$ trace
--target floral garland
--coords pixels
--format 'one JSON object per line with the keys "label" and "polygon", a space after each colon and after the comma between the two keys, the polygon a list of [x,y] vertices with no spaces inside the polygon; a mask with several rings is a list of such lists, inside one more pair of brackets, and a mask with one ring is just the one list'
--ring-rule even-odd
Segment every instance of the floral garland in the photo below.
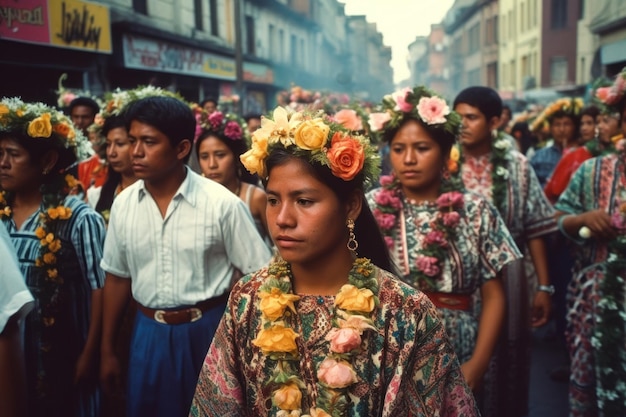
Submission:
{"label": "floral garland", "polygon": [[111,116],[119,116],[129,104],[138,100],[149,97],[171,97],[179,100],[191,106],[180,94],[174,92],[150,85],[146,86],[140,86],[134,89],[126,90],[117,89],[109,93],[105,96],[106,100],[106,104],[100,116],[105,119]]}
{"label": "floral garland", "polygon": [[[418,255],[415,262],[417,269],[414,275],[416,287],[424,291],[433,291],[437,289],[436,280],[442,274],[444,261],[448,255],[448,242],[454,241],[456,234],[456,228],[460,221],[462,209],[464,205],[463,194],[459,191],[442,192],[435,202],[439,210],[431,224],[431,230],[425,237],[423,247],[418,250]],[[393,176],[381,176],[380,182],[382,186],[381,190],[375,195],[374,200],[376,204],[373,214],[383,234],[385,241],[390,249],[396,245],[392,234],[398,222],[398,213],[402,211],[404,205],[400,190],[400,182]]]}
{"label": "floral garland", "polygon": [[491,153],[492,174],[492,203],[501,213],[504,208],[504,203],[506,196],[508,185],[508,181],[510,174],[506,167],[508,163],[508,156],[512,145],[509,140],[507,140],[502,132],[498,132],[498,133],[494,140]]}
{"label": "floral garland", "polygon": [[560,98],[549,104],[535,119],[531,124],[529,128],[531,132],[544,131],[549,132],[549,127],[551,120],[556,112],[563,112],[577,118],[579,118],[584,106],[584,101],[580,98]]}
{"label": "floral garland", "polygon": [[219,111],[216,111],[210,114],[204,111],[200,112],[199,124],[202,129],[212,132],[231,140],[247,140],[247,125],[245,121],[235,114],[229,113],[225,114]]}
{"label": "floral garland", "polygon": [[[378,282],[375,275],[375,268],[368,258],[356,258],[349,273],[348,283],[343,286],[335,298],[335,309],[332,321],[333,327],[326,337],[329,342],[329,354],[320,364],[317,374],[318,397],[316,403],[304,417],[344,416],[348,415],[349,399],[347,389],[359,380],[353,366],[353,360],[362,348],[362,336],[365,330],[377,330],[370,315],[378,305]],[[262,328],[253,342],[271,360],[276,362],[275,372],[266,383],[272,390],[272,403],[280,409],[276,417],[302,416],[302,391],[306,390],[306,386],[297,372],[299,334],[294,331],[290,324],[297,313],[294,304],[300,297],[292,293],[290,265],[282,259],[271,264],[268,268],[268,274],[259,290],[259,308],[262,314]]]}
{"label": "floral garland", "polygon": [[273,119],[263,116],[261,122],[261,127],[253,133],[251,146],[249,150],[240,157],[241,161],[246,169],[253,174],[257,174],[262,178],[266,178],[267,172],[265,161],[274,148],[282,148],[297,156],[305,157],[311,163],[328,167],[335,176],[345,181],[353,180],[358,175],[363,175],[365,186],[372,185],[377,181],[380,170],[379,163],[380,159],[376,150],[365,136],[355,134],[339,124],[334,122],[322,113],[292,112],[289,108],[277,107],[273,113]]}
{"label": "floral garland", "polygon": [[[601,298],[598,304],[598,313],[595,318],[595,326],[592,338],[597,368],[597,387],[596,391],[599,408],[604,416],[623,416],[626,402],[626,355],[623,348],[626,344],[626,313],[624,309],[626,305],[626,291],[624,285],[626,274],[626,189],[622,188],[618,194],[616,205],[617,209],[612,216],[612,225],[618,232],[618,236],[609,243],[609,254],[606,264],[606,271],[604,279],[600,283],[600,289]],[[615,173],[626,177],[626,139],[622,139],[615,144],[621,158],[618,164],[624,172]]]}

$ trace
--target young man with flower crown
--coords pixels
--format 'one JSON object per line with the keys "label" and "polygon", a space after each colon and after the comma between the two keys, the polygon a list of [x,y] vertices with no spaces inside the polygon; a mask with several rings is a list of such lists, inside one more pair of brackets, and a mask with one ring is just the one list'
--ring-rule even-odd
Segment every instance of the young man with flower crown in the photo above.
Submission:
{"label": "young man with flower crown", "polygon": [[567,187],[555,205],[559,228],[564,235],[576,243],[574,273],[568,288],[567,299],[567,326],[566,335],[570,357],[570,389],[569,393],[570,417],[580,417],[593,415],[616,416],[626,415],[626,359],[623,354],[626,350],[626,293],[624,285],[626,272],[626,68],[616,78],[612,86],[596,92],[596,96],[604,106],[602,112],[620,120],[622,134],[613,137],[616,153],[590,159],[584,162],[574,174]]}
{"label": "young man with flower crown", "polygon": [[101,373],[101,382],[108,393],[113,390],[120,371],[115,345],[118,330],[125,307],[131,296],[137,303],[137,313],[131,341],[128,376],[127,416],[180,417],[188,415],[191,402],[202,362],[225,307],[235,269],[245,273],[258,269],[269,261],[271,253],[258,234],[245,204],[224,187],[191,171],[185,163],[189,155],[197,122],[188,104],[168,93],[143,89],[129,92],[129,100],[122,113],[126,120],[132,149],[133,169],[138,180],[118,195],[113,202],[101,266],[107,273],[104,296]]}
{"label": "young man with flower crown", "polygon": [[98,265],[102,256],[105,228],[102,218],[86,204],[77,198],[67,195],[78,182],[65,171],[91,148],[87,140],[65,115],[41,103],[25,103],[15,98],[0,101],[0,219],[8,229],[20,260],[21,271],[36,301],[35,309],[25,320],[25,347],[29,409],[29,416],[99,416],[99,397],[97,387],[97,369],[101,324],[101,305],[104,274]]}
{"label": "young man with flower crown", "polygon": [[269,230],[281,256],[268,266],[241,279],[233,289],[227,309],[205,359],[190,416],[267,416],[288,417],[389,416],[431,415],[446,416],[478,416],[474,399],[462,377],[459,364],[432,303],[423,294],[404,284],[388,271],[391,267],[385,244],[364,198],[363,188],[377,180],[379,159],[367,139],[343,128],[321,113],[301,113],[278,107],[254,134],[251,150],[241,157],[246,168],[264,179],[268,200],[267,215]]}
{"label": "young man with flower crown", "polygon": [[[502,105],[502,101],[497,92],[488,87],[476,86],[461,91],[454,100],[454,109],[462,118],[460,137],[462,158],[461,177],[465,187],[486,197],[498,210],[522,253],[530,255],[528,264],[521,259],[507,265],[502,274],[507,304],[507,312],[504,329],[496,358],[498,375],[492,388],[496,395],[498,405],[496,409],[484,410],[484,415],[524,416],[528,408],[531,327],[538,327],[547,323],[550,314],[551,304],[550,296],[554,288],[550,284],[544,238],[556,230],[552,207],[545,197],[534,172],[528,161],[521,153],[512,149],[510,143],[497,132]],[[535,294],[531,296],[531,276],[536,272],[538,286]]]}
{"label": "young man with flower crown", "polygon": [[[383,112],[371,114],[370,129],[389,144],[393,175],[380,178],[382,187],[371,191],[367,194],[369,204],[385,237],[395,263],[401,270],[400,279],[425,293],[439,309],[448,335],[461,362],[465,380],[476,393],[481,408],[488,408],[489,394],[480,389],[497,342],[504,321],[505,301],[500,274],[505,265],[522,257],[496,209],[480,195],[465,191],[461,180],[450,176],[458,171],[458,149],[451,154],[460,125],[460,116],[450,109],[444,100],[426,88],[421,86],[411,89],[404,89],[386,97],[381,104]],[[473,306],[472,297],[477,290],[481,295],[481,306]]]}

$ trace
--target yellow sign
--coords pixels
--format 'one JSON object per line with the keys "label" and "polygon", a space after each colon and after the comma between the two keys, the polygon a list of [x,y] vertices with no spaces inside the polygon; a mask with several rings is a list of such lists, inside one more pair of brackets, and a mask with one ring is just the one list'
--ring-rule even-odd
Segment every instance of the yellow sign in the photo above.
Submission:
{"label": "yellow sign", "polygon": [[50,22],[51,45],[108,53],[112,53],[111,42],[109,8],[103,5],[76,0],[49,0],[48,11]]}

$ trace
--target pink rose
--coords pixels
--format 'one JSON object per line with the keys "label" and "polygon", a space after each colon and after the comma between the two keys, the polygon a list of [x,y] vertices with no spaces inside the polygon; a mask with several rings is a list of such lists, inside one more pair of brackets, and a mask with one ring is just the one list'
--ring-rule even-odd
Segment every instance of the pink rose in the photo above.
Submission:
{"label": "pink rose", "polygon": [[62,100],[65,106],[69,106],[70,103],[77,97],[74,93],[70,92],[66,92],[65,94],[64,92],[63,98]]}
{"label": "pink rose", "polygon": [[605,101],[609,95],[610,89],[610,87],[601,87],[597,89],[595,94],[598,99],[602,102],[606,102]]}
{"label": "pink rose", "polygon": [[394,180],[394,176],[392,175],[381,175],[379,179],[379,180],[381,186],[386,187],[392,184]]}
{"label": "pink rose", "polygon": [[412,91],[408,86],[404,88],[391,94],[392,98],[396,102],[396,106],[395,110],[399,110],[403,112],[408,113],[413,110],[413,105],[409,102],[407,102],[406,98],[408,93]]}
{"label": "pink rose", "polygon": [[440,209],[449,208],[459,208],[463,206],[463,194],[457,191],[452,192],[444,193],[440,195],[436,201],[437,204]]}
{"label": "pink rose", "polygon": [[331,388],[344,388],[358,381],[355,371],[347,362],[343,361],[339,362],[333,359],[325,359],[320,365],[317,374],[317,376],[320,382]]}
{"label": "pink rose", "polygon": [[224,128],[224,135],[228,138],[232,140],[238,140],[242,138],[243,134],[243,132],[240,126],[237,122],[233,121],[228,121],[230,122],[227,122]]}
{"label": "pink rose", "polygon": [[361,346],[361,339],[360,332],[353,328],[347,327],[345,328],[334,328],[326,335],[326,340],[330,342],[330,351],[337,353],[347,353]]}
{"label": "pink rose", "polygon": [[384,113],[370,113],[368,123],[372,132],[377,132],[383,129],[384,125],[391,119],[391,115],[386,112]]}
{"label": "pink rose", "polygon": [[334,120],[338,123],[342,125],[346,128],[353,131],[358,131],[363,129],[362,121],[355,110],[349,109],[343,109],[334,114]]}
{"label": "pink rose", "polygon": [[220,127],[223,121],[224,117],[223,113],[218,111],[215,111],[208,116],[208,120],[210,124],[212,129],[218,130]]}
{"label": "pink rose", "polygon": [[439,275],[440,271],[438,264],[438,259],[434,257],[426,256],[419,256],[416,260],[416,265],[418,269],[426,275],[430,277],[434,277]]}
{"label": "pink rose", "polygon": [[446,116],[450,113],[450,109],[444,100],[438,97],[421,97],[417,106],[418,113],[424,122],[430,125],[435,124],[441,124],[446,122]]}
{"label": "pink rose", "polygon": [[447,227],[453,228],[457,226],[459,224],[460,220],[460,215],[458,212],[454,211],[452,212],[448,212],[443,214],[443,224]]}
{"label": "pink rose", "polygon": [[391,230],[395,225],[396,220],[396,216],[392,214],[384,213],[378,209],[375,209],[373,213],[376,220],[380,228],[384,230]]}
{"label": "pink rose", "polygon": [[345,312],[341,310],[338,310],[338,324],[340,328],[351,328],[357,330],[360,336],[366,329],[376,330],[371,319],[362,315],[356,314],[352,314]]}
{"label": "pink rose", "polygon": [[425,240],[425,244],[428,245],[437,245],[442,247],[446,247],[447,245],[447,241],[446,241],[444,233],[438,230],[433,230],[426,235]]}
{"label": "pink rose", "polygon": [[392,237],[388,236],[384,236],[384,240],[386,244],[389,249],[393,249],[395,244],[395,243]]}

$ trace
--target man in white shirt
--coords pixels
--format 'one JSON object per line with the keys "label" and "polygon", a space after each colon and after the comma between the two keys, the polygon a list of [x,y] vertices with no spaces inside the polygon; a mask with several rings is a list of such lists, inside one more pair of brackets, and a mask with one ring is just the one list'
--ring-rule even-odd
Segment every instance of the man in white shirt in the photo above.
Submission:
{"label": "man in white shirt", "polygon": [[107,274],[104,296],[101,379],[105,390],[110,390],[121,370],[114,352],[116,333],[131,292],[139,307],[131,342],[127,405],[127,417],[144,416],[187,416],[203,360],[225,308],[232,277],[236,270],[246,274],[263,267],[270,259],[271,253],[258,234],[251,216],[243,201],[222,186],[195,173],[185,165],[192,146],[196,121],[189,107],[181,101],[170,97],[149,97],[131,103],[124,111],[133,153],[133,169],[139,180],[116,197],[112,206],[102,265]]}
{"label": "man in white shirt", "polygon": [[0,221],[0,264],[3,268],[0,272],[0,410],[0,414],[10,416],[26,416],[26,386],[24,362],[19,325],[19,320],[26,316],[34,306],[34,300],[25,283],[24,278],[21,273],[17,257],[9,235],[4,225]]}

